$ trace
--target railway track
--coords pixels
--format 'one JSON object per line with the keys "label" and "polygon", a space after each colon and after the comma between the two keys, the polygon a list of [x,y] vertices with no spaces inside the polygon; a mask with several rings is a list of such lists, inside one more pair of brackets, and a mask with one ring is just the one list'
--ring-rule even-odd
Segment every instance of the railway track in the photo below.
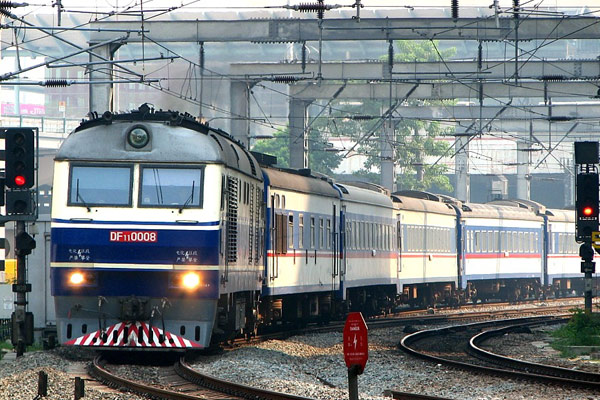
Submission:
{"label": "railway track", "polygon": [[400,343],[401,349],[410,354],[433,362],[467,370],[512,378],[521,378],[541,382],[575,386],[596,390],[600,388],[600,374],[574,370],[553,366],[523,361],[492,353],[479,347],[483,342],[489,338],[527,327],[561,323],[567,320],[567,315],[555,316],[528,317],[515,319],[481,322],[430,330],[421,331],[405,336]]}
{"label": "railway track", "polygon": [[[521,303],[522,308],[494,310],[488,308],[512,306],[508,303],[492,303],[464,306],[458,309],[445,307],[433,311],[425,309],[409,310],[399,312],[385,316],[372,317],[366,320],[369,328],[383,328],[404,325],[440,324],[463,320],[476,321],[485,321],[491,319],[506,318],[516,318],[528,313],[543,314],[553,314],[565,312],[573,308],[575,304],[564,304],[565,299],[549,299],[544,301],[544,306],[540,306],[540,302],[532,300]],[[265,333],[250,339],[240,338],[233,340],[228,343],[231,348],[248,343],[254,343],[271,339],[285,339],[285,337],[309,333],[342,332],[344,325],[344,321],[333,321],[323,326],[309,326],[305,328],[288,330],[271,333]],[[574,298],[570,300],[577,301],[581,298]]]}
{"label": "railway track", "polygon": [[[267,391],[243,385],[236,384],[203,374],[191,368],[183,357],[174,367],[163,367],[159,386],[131,380],[111,371],[111,366],[105,367],[102,358],[96,358],[91,369],[91,374],[106,385],[121,390],[125,390],[158,399],[279,399],[309,399],[304,397]],[[459,312],[455,314],[443,314],[411,313],[401,318],[397,315],[392,318],[377,318],[369,320],[368,324],[370,328],[383,328],[401,325],[446,324],[453,322],[468,320],[476,334],[484,327],[494,327],[504,322],[488,321],[493,318],[513,318],[517,315],[538,312],[553,314],[565,311],[573,305],[529,307],[516,310],[477,311]],[[312,332],[341,331],[343,326],[339,323],[334,323],[323,327],[309,327],[309,329],[283,332],[278,334],[266,335],[254,338],[252,342],[270,339],[281,339],[291,335]],[[389,391],[389,396],[395,399],[418,400],[432,399],[441,400],[445,398],[393,391]],[[415,343],[421,340],[423,333],[406,336],[415,338]],[[469,329],[460,327],[445,328],[449,331],[460,331]],[[533,320],[537,318],[530,317],[520,321]],[[481,343],[485,337],[474,342]],[[237,346],[247,342],[236,342]],[[436,364],[442,362],[435,359]],[[551,317],[541,317],[547,320]],[[472,321],[486,321],[474,323]],[[518,319],[512,319],[513,323]]]}
{"label": "railway track", "polygon": [[108,386],[156,399],[165,400],[243,400],[250,399],[273,400],[314,400],[306,397],[298,396],[261,389],[216,378],[192,369],[183,357],[173,367],[173,372],[162,374],[162,388],[155,385],[129,379],[112,372],[106,366],[102,356],[97,356],[90,367],[90,374]]}

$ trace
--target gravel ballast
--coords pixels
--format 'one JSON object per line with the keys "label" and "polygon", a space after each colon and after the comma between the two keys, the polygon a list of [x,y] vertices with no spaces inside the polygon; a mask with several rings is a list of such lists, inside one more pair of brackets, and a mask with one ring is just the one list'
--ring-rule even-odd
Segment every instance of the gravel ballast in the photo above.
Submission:
{"label": "gravel ballast", "polygon": [[[342,334],[338,332],[297,336],[284,340],[272,340],[253,345],[245,345],[219,355],[201,357],[192,363],[193,368],[220,378],[278,391],[325,400],[334,399],[347,399],[348,376],[343,357]],[[377,400],[390,399],[383,394],[388,389],[464,400],[527,399],[567,400],[598,399],[598,394],[590,391],[495,377],[452,369],[413,358],[398,349],[397,345],[404,335],[402,327],[369,330],[369,359],[365,371],[358,379],[360,400]],[[32,400],[37,394],[38,371],[44,370],[49,376],[47,400],[73,399],[75,370],[84,371],[95,353],[67,348],[60,348],[52,351],[27,353],[19,359],[0,361],[0,400]],[[544,327],[529,334],[511,334],[493,340],[491,350],[518,358],[600,372],[600,364],[585,360],[563,360],[548,347],[549,329]],[[87,382],[85,400],[137,400],[142,398],[129,393],[99,391]],[[136,368],[129,373],[131,379],[157,382],[157,367]],[[127,374],[129,366],[121,366],[117,368],[119,374]]]}

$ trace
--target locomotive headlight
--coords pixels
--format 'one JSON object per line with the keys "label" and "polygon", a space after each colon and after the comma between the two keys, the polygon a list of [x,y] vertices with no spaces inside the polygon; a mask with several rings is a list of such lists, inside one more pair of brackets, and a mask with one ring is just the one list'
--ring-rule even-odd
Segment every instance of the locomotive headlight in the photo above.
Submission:
{"label": "locomotive headlight", "polygon": [[128,132],[127,138],[128,144],[137,149],[140,149],[146,146],[149,142],[150,136],[147,130],[141,127],[135,127]]}
{"label": "locomotive headlight", "polygon": [[73,285],[80,285],[84,283],[85,282],[85,278],[83,273],[79,272],[74,272],[70,274],[69,279],[69,283],[71,283]]}
{"label": "locomotive headlight", "polygon": [[181,284],[187,289],[194,289],[198,287],[200,283],[200,277],[197,273],[193,272],[188,272],[182,276]]}

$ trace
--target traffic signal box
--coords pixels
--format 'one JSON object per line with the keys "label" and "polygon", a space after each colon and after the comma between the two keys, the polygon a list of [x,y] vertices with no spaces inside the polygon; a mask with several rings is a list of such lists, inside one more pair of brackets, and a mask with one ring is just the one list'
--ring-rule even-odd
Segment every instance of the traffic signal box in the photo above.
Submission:
{"label": "traffic signal box", "polygon": [[576,237],[577,241],[591,241],[593,231],[598,231],[599,223],[599,178],[598,173],[582,173],[577,175],[576,189]]}
{"label": "traffic signal box", "polygon": [[6,215],[31,215],[34,211],[33,202],[33,194],[30,189],[35,185],[35,130],[26,128],[12,128],[4,130],[5,136],[5,173],[4,184],[8,190],[6,192]]}
{"label": "traffic signal box", "polygon": [[30,129],[15,129],[6,132],[5,143],[5,171],[6,169],[5,183],[6,187],[13,189],[28,189],[34,186],[35,168],[35,149],[34,130]]}

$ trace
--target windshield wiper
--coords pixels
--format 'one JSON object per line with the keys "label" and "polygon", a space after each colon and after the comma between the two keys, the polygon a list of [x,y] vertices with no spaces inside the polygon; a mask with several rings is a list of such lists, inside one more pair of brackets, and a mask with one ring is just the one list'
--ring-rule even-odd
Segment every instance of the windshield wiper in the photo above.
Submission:
{"label": "windshield wiper", "polygon": [[188,198],[179,210],[180,215],[181,214],[184,208],[190,204],[192,201],[193,203],[195,185],[195,181],[192,181],[192,188],[190,196]]}
{"label": "windshield wiper", "polygon": [[88,212],[91,212],[91,209],[85,200],[84,200],[79,191],[79,179],[77,179],[76,184],[76,201],[81,200],[82,203],[86,208]]}

